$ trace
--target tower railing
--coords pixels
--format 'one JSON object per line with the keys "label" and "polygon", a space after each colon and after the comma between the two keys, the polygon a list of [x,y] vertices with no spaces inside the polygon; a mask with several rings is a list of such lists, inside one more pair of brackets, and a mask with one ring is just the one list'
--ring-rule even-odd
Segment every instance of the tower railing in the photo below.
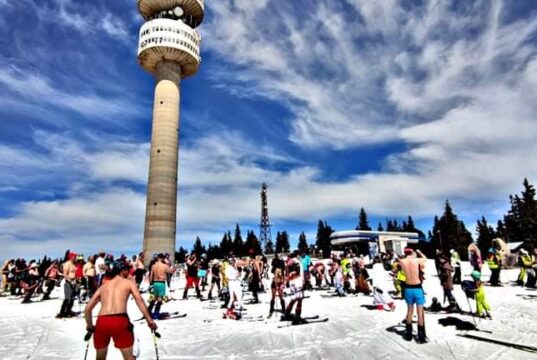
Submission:
{"label": "tower railing", "polygon": [[184,51],[192,55],[198,63],[200,60],[200,48],[201,36],[199,32],[180,21],[176,21],[168,19],[157,19],[146,22],[141,28],[139,39],[138,56],[145,50],[154,47],[169,47]]}

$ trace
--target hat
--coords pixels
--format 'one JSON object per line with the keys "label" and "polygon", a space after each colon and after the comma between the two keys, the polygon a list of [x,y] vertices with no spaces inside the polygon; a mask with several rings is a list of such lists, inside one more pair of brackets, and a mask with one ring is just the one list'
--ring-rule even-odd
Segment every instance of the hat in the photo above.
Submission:
{"label": "hat", "polygon": [[411,248],[407,247],[404,250],[404,254],[407,255],[413,254],[414,252],[415,251]]}
{"label": "hat", "polygon": [[77,256],[77,254],[73,252],[70,252],[68,255],[68,259],[70,260],[74,260]]}
{"label": "hat", "polygon": [[130,265],[127,261],[119,260],[114,263],[114,269],[115,267],[118,271],[129,270],[130,270]]}
{"label": "hat", "polygon": [[481,273],[478,271],[476,270],[471,273],[471,277],[475,280],[479,280],[481,277]]}

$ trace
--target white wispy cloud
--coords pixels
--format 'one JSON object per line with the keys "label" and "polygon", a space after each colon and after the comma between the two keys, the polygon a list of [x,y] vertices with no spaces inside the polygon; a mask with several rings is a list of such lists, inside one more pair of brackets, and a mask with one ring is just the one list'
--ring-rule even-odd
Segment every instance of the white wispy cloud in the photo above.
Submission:
{"label": "white wispy cloud", "polygon": [[[20,105],[23,106],[32,105],[37,106],[45,104],[55,106],[73,111],[89,117],[104,118],[115,115],[122,115],[126,116],[135,114],[139,109],[128,100],[126,101],[120,98],[110,98],[97,95],[91,93],[83,94],[74,94],[59,87],[54,86],[48,78],[44,76],[23,71],[15,67],[8,67],[0,70],[0,85],[9,90],[16,95],[18,99],[22,98],[25,102]],[[3,99],[0,99],[0,103],[12,102],[9,96]]]}
{"label": "white wispy cloud", "polygon": [[[238,3],[224,1],[208,5],[215,14],[213,22],[205,28],[205,45],[223,56],[232,64],[242,66],[233,71],[233,77],[246,80],[247,91],[290,102],[295,114],[290,139],[304,146],[352,147],[395,140],[408,141],[402,134],[423,122],[434,123],[453,110],[464,108],[468,113],[479,107],[487,107],[488,99],[508,97],[526,81],[525,63],[537,53],[533,38],[537,21],[534,17],[509,24],[499,24],[502,2],[473,2],[462,14],[451,11],[448,3],[431,0],[421,7],[403,9],[397,1],[372,2],[349,1],[363,22],[350,22],[344,9],[337,4],[320,2],[301,19],[294,18],[292,5],[271,6],[263,2],[254,9],[244,8]],[[532,103],[525,100],[504,110],[499,122],[518,123],[517,106],[532,107]],[[502,70],[499,66],[504,59],[509,59],[510,68]],[[481,25],[480,36],[467,36],[467,32],[474,31]]]}
{"label": "white wispy cloud", "polygon": [[[254,9],[246,9],[229,0],[208,5],[216,16],[206,29],[205,46],[229,61],[235,83],[242,78],[245,93],[265,96],[289,103],[294,112],[290,139],[303,147],[359,147],[365,144],[400,141],[408,145],[408,151],[390,156],[382,173],[367,175],[375,182],[390,184],[397,190],[403,185],[411,193],[427,198],[477,196],[488,198],[503,196],[525,177],[537,178],[537,171],[532,164],[522,165],[537,155],[534,142],[537,125],[534,121],[537,111],[532,97],[535,93],[536,16],[505,22],[502,15],[509,3],[501,1],[479,1],[463,4],[457,12],[448,2],[429,0],[421,6],[404,7],[397,1],[349,1],[351,11],[337,3],[321,2],[309,7],[299,19],[293,16],[296,12],[291,3],[275,6],[264,3]],[[384,200],[376,196],[375,203],[380,204]],[[365,191],[359,182],[357,192]],[[269,45],[271,53],[263,51]]]}
{"label": "white wispy cloud", "polygon": [[[56,7],[43,7],[39,9],[40,14],[43,18],[55,21],[60,25],[70,27],[82,33],[87,36],[93,36],[103,32],[110,37],[123,43],[127,46],[133,42],[134,38],[130,32],[128,25],[119,17],[106,12],[104,8],[95,4],[91,7],[81,7],[79,2],[68,0],[54,0]],[[84,11],[77,11],[77,9],[83,9]]]}

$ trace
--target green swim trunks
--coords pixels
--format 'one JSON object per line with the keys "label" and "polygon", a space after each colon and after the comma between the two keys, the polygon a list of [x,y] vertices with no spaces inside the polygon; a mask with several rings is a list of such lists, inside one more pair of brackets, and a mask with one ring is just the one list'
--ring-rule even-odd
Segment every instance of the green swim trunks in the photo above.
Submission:
{"label": "green swim trunks", "polygon": [[166,294],[166,286],[164,281],[157,281],[153,282],[153,293],[155,297],[164,297]]}

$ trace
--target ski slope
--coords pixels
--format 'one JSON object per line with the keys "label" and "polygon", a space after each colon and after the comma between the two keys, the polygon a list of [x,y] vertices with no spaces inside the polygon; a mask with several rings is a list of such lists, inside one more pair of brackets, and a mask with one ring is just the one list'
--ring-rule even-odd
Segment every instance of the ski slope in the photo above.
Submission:
{"label": "ski slope", "polygon": [[[219,304],[195,299],[170,301],[163,306],[163,311],[187,313],[187,317],[157,322],[162,336],[158,341],[159,359],[279,359],[435,359],[537,359],[537,353],[463,337],[465,333],[519,344],[537,346],[537,291],[514,286],[518,269],[502,271],[503,288],[486,287],[487,298],[492,308],[493,320],[476,320],[479,331],[459,331],[453,326],[442,327],[438,321],[450,316],[473,323],[470,315],[426,314],[426,328],[430,343],[422,345],[404,341],[400,334],[404,328],[401,323],[406,313],[406,306],[402,300],[396,300],[395,312],[371,310],[366,307],[372,304],[372,297],[363,295],[340,298],[321,297],[326,291],[309,291],[303,305],[303,316],[329,317],[329,322],[278,328],[283,324],[279,320],[280,313],[276,312],[271,319],[234,321],[222,319],[223,310],[218,308]],[[0,359],[83,359],[86,348],[84,340],[85,324],[83,318],[59,320],[55,316],[61,305],[61,291],[58,287],[53,295],[57,299],[25,305],[7,295],[0,298]],[[139,359],[156,359],[152,336],[144,321],[134,322],[136,336],[139,340],[140,354]],[[428,263],[425,287],[428,306],[433,295],[442,300],[442,291],[432,262]],[[260,294],[261,304],[246,305],[248,318],[268,314],[270,294]],[[456,286],[454,293],[463,310],[468,310],[468,304],[460,287]],[[172,283],[171,297],[181,298],[184,280]],[[129,303],[129,314],[133,320],[142,316],[131,299]],[[110,344],[108,359],[122,359],[120,353]],[[470,272],[469,264],[463,263],[463,279],[468,279]],[[89,348],[88,359],[96,358],[92,342]],[[386,286],[392,289],[390,276],[386,272]],[[484,279],[488,280],[488,271],[484,269]],[[73,310],[80,310],[76,302]],[[195,295],[192,288],[189,295]]]}

